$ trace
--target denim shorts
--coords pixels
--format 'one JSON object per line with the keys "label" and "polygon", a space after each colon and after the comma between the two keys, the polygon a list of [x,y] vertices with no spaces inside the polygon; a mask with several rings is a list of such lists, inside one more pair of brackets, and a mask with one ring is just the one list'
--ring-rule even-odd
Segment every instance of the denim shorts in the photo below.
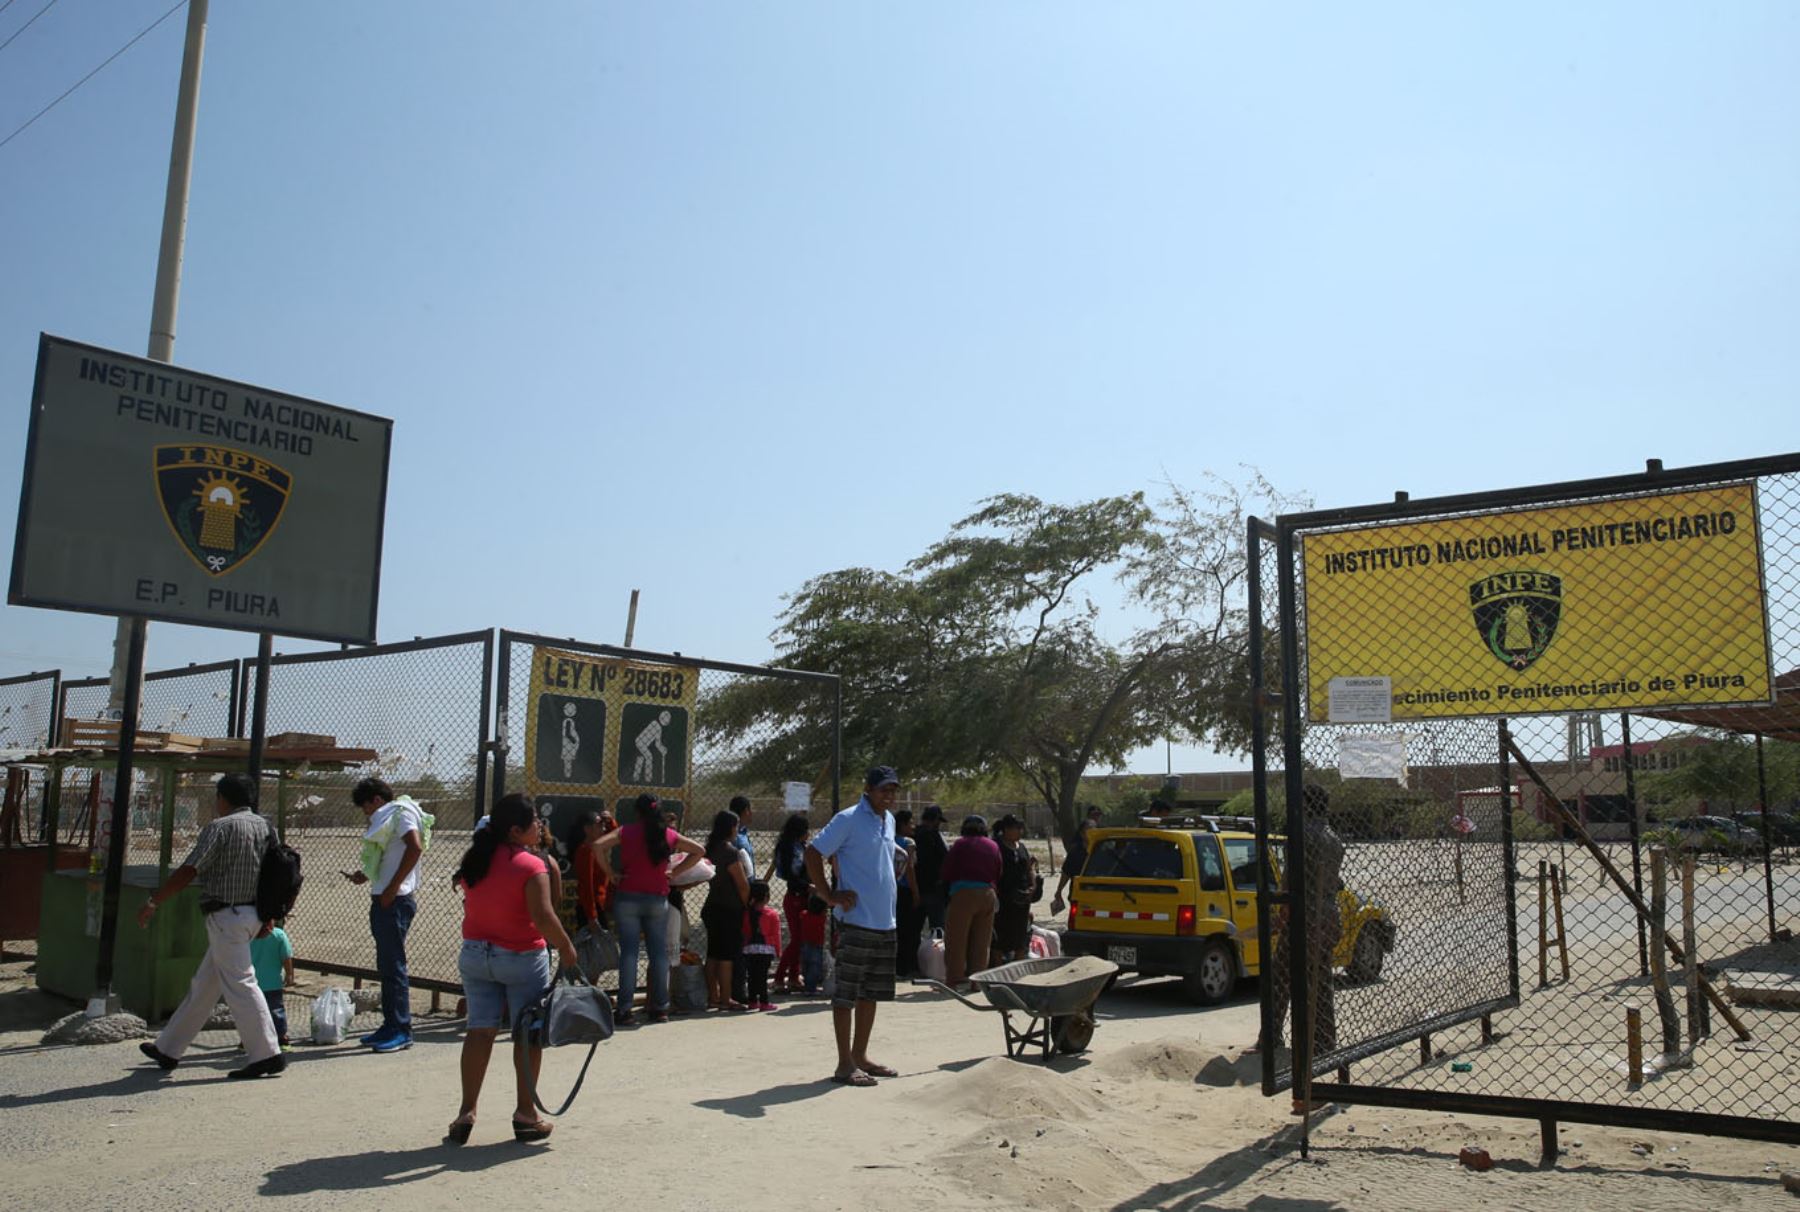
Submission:
{"label": "denim shorts", "polygon": [[538,999],[553,981],[547,949],[524,952],[512,951],[489,942],[464,939],[459,958],[459,966],[467,1007],[467,1027],[471,1029],[495,1029],[509,1026],[520,1010]]}

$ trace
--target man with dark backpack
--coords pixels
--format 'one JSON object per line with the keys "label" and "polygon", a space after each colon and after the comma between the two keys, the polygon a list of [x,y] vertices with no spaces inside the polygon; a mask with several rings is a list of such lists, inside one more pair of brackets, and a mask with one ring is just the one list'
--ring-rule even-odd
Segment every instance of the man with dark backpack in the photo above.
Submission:
{"label": "man with dark backpack", "polygon": [[[222,994],[229,1008],[249,1062],[228,1075],[236,1079],[279,1075],[285,1069],[272,1018],[254,972],[250,943],[269,926],[259,910],[266,859],[276,841],[272,825],[254,812],[256,785],[244,774],[226,774],[216,784],[217,818],[203,828],[190,854],[146,902],[139,916],[140,927],[147,929],[160,905],[198,879],[208,944],[186,996],[154,1042],[140,1045],[142,1052],[166,1071],[174,1068],[211,1015]],[[294,886],[297,891],[297,855]]]}

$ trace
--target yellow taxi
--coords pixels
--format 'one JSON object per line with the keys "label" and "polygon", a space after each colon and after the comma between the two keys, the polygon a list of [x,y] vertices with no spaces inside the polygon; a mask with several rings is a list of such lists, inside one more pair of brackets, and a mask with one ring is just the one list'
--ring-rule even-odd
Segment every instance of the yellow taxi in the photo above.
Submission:
{"label": "yellow taxi", "polygon": [[[1258,864],[1257,841],[1249,819],[1205,816],[1146,820],[1138,826],[1092,830],[1085,867],[1073,883],[1063,953],[1099,956],[1140,974],[1180,976],[1189,999],[1206,1006],[1222,1002],[1234,992],[1238,979],[1260,975],[1263,962],[1258,943],[1256,887]],[[1337,894],[1343,929],[1332,962],[1357,983],[1376,981],[1396,935],[1387,910],[1343,887]],[[1272,854],[1270,864],[1279,880],[1280,863]]]}

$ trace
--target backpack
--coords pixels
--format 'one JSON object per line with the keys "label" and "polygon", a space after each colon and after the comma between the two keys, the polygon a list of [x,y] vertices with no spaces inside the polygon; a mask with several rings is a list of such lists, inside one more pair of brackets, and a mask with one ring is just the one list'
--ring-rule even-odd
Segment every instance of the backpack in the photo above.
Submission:
{"label": "backpack", "polygon": [[256,892],[256,908],[258,919],[265,922],[278,920],[290,914],[303,882],[301,856],[271,831],[271,837],[260,864]]}

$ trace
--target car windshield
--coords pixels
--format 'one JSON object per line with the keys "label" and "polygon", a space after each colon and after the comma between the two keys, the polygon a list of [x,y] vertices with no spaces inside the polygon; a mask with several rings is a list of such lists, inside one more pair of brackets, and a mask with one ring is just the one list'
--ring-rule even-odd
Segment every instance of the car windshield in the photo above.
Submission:
{"label": "car windshield", "polygon": [[1091,852],[1083,872],[1086,877],[1140,878],[1147,879],[1181,879],[1183,874],[1182,858],[1177,844],[1170,839],[1143,837],[1116,837],[1100,840]]}

